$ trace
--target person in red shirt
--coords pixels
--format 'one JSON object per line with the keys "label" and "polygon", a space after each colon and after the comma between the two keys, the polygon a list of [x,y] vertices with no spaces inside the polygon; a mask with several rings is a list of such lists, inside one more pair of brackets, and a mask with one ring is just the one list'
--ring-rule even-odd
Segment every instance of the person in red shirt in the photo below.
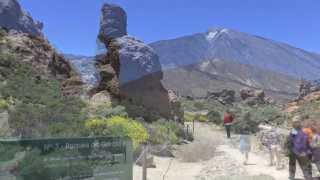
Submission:
{"label": "person in red shirt", "polygon": [[234,120],[234,117],[229,110],[227,110],[224,115],[224,124],[226,131],[228,139],[229,138],[231,138],[231,127]]}

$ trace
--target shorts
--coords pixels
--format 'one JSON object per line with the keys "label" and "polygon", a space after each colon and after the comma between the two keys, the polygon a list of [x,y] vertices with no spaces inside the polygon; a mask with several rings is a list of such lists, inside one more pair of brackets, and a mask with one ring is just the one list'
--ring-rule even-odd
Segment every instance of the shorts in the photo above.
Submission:
{"label": "shorts", "polygon": [[281,146],[279,145],[270,145],[269,150],[272,151],[277,151],[275,152],[280,151],[281,151]]}
{"label": "shorts", "polygon": [[246,143],[240,143],[240,152],[242,153],[246,153],[250,152],[251,148],[251,145]]}

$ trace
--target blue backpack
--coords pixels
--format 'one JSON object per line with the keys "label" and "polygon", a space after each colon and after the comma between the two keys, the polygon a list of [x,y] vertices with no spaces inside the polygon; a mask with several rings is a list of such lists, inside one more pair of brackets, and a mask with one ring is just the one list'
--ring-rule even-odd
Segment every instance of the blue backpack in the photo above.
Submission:
{"label": "blue backpack", "polygon": [[307,156],[311,154],[311,150],[308,139],[308,135],[305,133],[301,130],[302,129],[298,130],[296,135],[291,134],[292,142],[292,149],[295,154],[301,156]]}

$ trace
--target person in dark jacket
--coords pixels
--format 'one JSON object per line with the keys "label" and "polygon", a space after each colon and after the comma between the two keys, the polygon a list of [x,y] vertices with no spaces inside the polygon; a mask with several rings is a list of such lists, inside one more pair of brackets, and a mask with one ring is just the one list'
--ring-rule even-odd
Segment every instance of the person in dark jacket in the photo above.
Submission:
{"label": "person in dark jacket", "polygon": [[231,138],[231,127],[234,120],[234,117],[229,110],[227,110],[224,115],[224,124],[226,131],[228,139],[229,138]]}
{"label": "person in dark jacket", "polygon": [[295,179],[296,167],[297,160],[301,168],[305,179],[308,180],[312,180],[312,168],[310,156],[311,156],[311,150],[309,142],[308,135],[303,131],[300,119],[299,117],[295,117],[293,120],[293,128],[290,133],[287,144],[288,145],[289,167],[289,178],[290,180],[294,180]]}

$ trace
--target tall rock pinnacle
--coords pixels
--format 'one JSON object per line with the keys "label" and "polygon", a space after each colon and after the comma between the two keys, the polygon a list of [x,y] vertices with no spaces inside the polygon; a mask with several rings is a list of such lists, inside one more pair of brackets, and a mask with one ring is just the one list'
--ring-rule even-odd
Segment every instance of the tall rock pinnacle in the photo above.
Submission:
{"label": "tall rock pinnacle", "polygon": [[100,22],[100,27],[99,38],[101,42],[107,42],[111,40],[112,39],[121,37],[127,35],[127,16],[125,11],[120,7],[116,5],[110,4],[104,4],[102,8],[102,14]]}
{"label": "tall rock pinnacle", "polygon": [[[132,116],[141,116],[149,120],[156,120],[155,117],[164,117],[171,118],[171,112],[168,92],[163,86],[161,82],[162,76],[161,66],[157,55],[151,47],[139,40],[126,34],[127,18],[125,11],[120,7],[115,5],[105,4],[102,9],[102,16],[100,24],[100,29],[98,37],[100,41],[104,43],[107,49],[107,54],[97,57],[97,68],[100,73],[100,82],[97,88],[98,91],[103,91],[107,90],[112,95],[120,96],[123,104],[127,107],[127,109]],[[118,85],[119,91],[115,90]]]}

